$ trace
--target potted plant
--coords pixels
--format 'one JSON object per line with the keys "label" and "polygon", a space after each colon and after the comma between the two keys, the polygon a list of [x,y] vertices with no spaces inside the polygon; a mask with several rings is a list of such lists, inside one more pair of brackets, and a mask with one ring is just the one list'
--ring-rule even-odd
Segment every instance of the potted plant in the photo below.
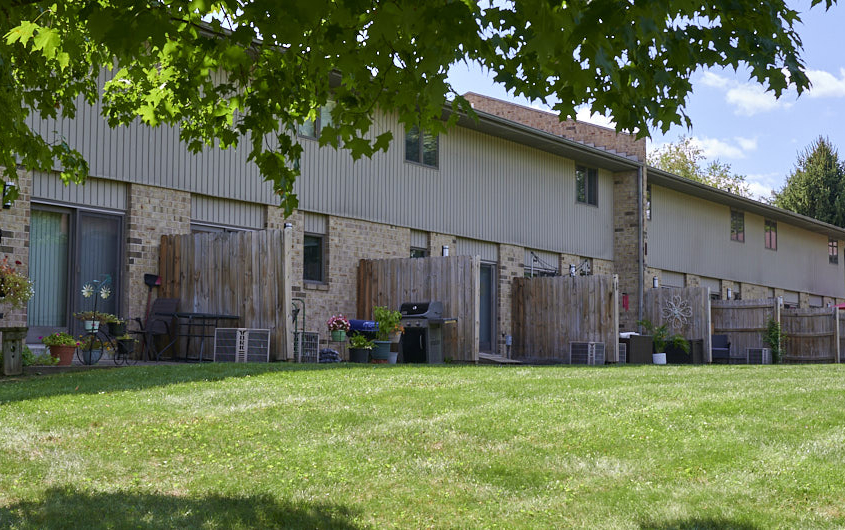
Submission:
{"label": "potted plant", "polygon": [[390,310],[386,307],[376,306],[373,311],[374,319],[378,325],[376,333],[375,347],[373,351],[373,359],[377,362],[388,362],[395,363],[398,353],[390,351],[391,337],[391,333],[395,333],[401,329],[401,313],[398,311]]}
{"label": "potted plant", "polygon": [[74,337],[67,333],[63,332],[58,332],[45,336],[39,337],[43,344],[49,347],[50,355],[58,360],[58,365],[67,366],[71,364],[75,352],[80,343]]}
{"label": "potted plant", "polygon": [[113,314],[107,313],[100,313],[100,321],[108,325],[110,335],[117,337],[122,336],[126,334],[126,321]]}
{"label": "potted plant", "polygon": [[[13,309],[17,309],[25,307],[27,303],[34,293],[33,285],[29,278],[16,271],[15,267],[9,263],[8,257],[4,257],[0,262],[0,304],[7,304]],[[15,261],[14,265],[21,266],[21,261]]]}
{"label": "potted plant", "polygon": [[103,354],[103,350],[111,350],[111,344],[107,342],[104,343],[95,333],[89,333],[79,337],[78,342],[83,364],[89,365],[97,363],[101,358]]}
{"label": "potted plant", "polygon": [[114,337],[117,343],[117,347],[120,353],[130,358],[134,353],[135,347],[137,340],[133,336],[126,334]]}
{"label": "potted plant", "polygon": [[331,333],[332,341],[341,342],[346,340],[346,334],[350,328],[350,323],[348,319],[340,313],[331,317],[327,322],[328,328]]}
{"label": "potted plant", "polygon": [[670,344],[674,347],[688,354],[690,350],[689,343],[680,334],[670,334],[666,324],[656,326],[648,320],[642,320],[637,323],[644,327],[652,337],[654,346],[653,361],[654,364],[666,364],[666,345]]}
{"label": "potted plant", "polygon": [[373,342],[361,334],[357,333],[349,336],[349,358],[350,362],[359,363],[365,363],[369,362],[369,355],[374,346]]}

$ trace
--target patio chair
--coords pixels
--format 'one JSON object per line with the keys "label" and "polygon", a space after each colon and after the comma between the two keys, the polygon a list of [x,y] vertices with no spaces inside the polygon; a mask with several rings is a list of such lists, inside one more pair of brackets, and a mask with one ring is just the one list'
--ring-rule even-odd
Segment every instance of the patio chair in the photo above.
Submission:
{"label": "patio chair", "polygon": [[129,332],[140,337],[142,345],[142,354],[145,359],[159,361],[162,353],[171,347],[174,342],[170,341],[162,350],[157,348],[156,340],[163,336],[172,337],[175,330],[175,316],[163,315],[158,313],[176,313],[180,299],[174,298],[158,298],[152,303],[145,323],[140,317],[133,319],[139,326],[139,330],[133,330]]}
{"label": "patio chair", "polygon": [[728,339],[728,335],[711,335],[711,361],[714,363],[730,363],[730,343]]}

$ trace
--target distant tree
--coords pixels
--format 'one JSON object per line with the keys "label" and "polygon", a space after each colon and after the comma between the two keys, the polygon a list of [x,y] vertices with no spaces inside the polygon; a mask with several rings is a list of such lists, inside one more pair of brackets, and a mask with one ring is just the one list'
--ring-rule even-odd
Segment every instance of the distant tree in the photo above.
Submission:
{"label": "distant tree", "polygon": [[780,207],[838,226],[845,227],[845,164],[839,160],[838,152],[828,139],[820,136],[799,155],[797,163],[782,189],[774,193],[773,204]]}
{"label": "distant tree", "polygon": [[736,194],[744,196],[750,196],[749,187],[745,180],[745,175],[732,174],[730,164],[723,163],[718,160],[708,162],[704,156],[702,149],[695,145],[690,137],[682,136],[677,143],[667,144],[648,155],[648,163],[656,168]]}

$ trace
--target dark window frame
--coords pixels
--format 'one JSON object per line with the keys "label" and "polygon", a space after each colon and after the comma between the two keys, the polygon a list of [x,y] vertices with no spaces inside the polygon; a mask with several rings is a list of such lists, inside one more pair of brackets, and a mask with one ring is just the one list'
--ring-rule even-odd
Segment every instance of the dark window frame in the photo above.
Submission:
{"label": "dark window frame", "polygon": [[652,219],[652,189],[651,184],[647,184],[646,189],[646,220],[651,221]]}
{"label": "dark window frame", "polygon": [[[439,169],[439,135],[434,135],[429,132],[420,129],[418,125],[406,129],[404,137],[405,139],[405,162],[433,169]],[[433,150],[433,162],[426,162],[426,138],[433,140],[434,149],[428,151],[429,155]],[[417,138],[414,149],[409,149],[409,137],[416,131]],[[413,154],[417,158],[409,158]]]}
{"label": "dark window frame", "polygon": [[410,258],[423,258],[428,257],[429,254],[428,249],[420,247],[410,247]]}
{"label": "dark window frame", "polygon": [[730,240],[743,243],[745,242],[745,231],[744,212],[731,209],[730,212]]}
{"label": "dark window frame", "polygon": [[[307,283],[318,284],[324,284],[328,283],[327,278],[327,238],[326,234],[321,234],[306,232],[303,238],[303,281]],[[306,262],[307,256],[307,238],[315,239],[319,241],[319,263],[320,271],[319,278],[309,277],[309,268]]]}
{"label": "dark window frame", "polygon": [[764,240],[765,248],[769,250],[777,251],[778,246],[777,243],[777,222],[773,220],[769,219],[764,219]]}
{"label": "dark window frame", "polygon": [[[315,140],[319,139],[323,126],[323,116],[328,114],[329,120],[331,120],[331,110],[334,106],[334,102],[329,102],[331,103],[320,107],[320,111],[315,120],[307,120],[303,123],[296,126],[298,136],[304,138]],[[302,128],[307,123],[314,123],[314,133],[313,135],[303,132]],[[330,121],[329,126],[334,125]]]}
{"label": "dark window frame", "polygon": [[829,263],[832,264],[838,265],[839,260],[838,259],[839,252],[838,243],[839,242],[837,239],[829,238],[828,245],[828,251]]}
{"label": "dark window frame", "polygon": [[578,165],[575,170],[576,200],[577,204],[583,204],[598,207],[598,169],[590,167]]}

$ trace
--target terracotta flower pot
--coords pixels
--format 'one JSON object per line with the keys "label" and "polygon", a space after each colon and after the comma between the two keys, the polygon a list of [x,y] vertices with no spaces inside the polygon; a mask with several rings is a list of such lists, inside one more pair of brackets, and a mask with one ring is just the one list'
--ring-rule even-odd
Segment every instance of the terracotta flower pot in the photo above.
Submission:
{"label": "terracotta flower pot", "polygon": [[67,366],[71,365],[76,350],[76,346],[49,346],[50,355],[55,358],[59,359],[58,366]]}

